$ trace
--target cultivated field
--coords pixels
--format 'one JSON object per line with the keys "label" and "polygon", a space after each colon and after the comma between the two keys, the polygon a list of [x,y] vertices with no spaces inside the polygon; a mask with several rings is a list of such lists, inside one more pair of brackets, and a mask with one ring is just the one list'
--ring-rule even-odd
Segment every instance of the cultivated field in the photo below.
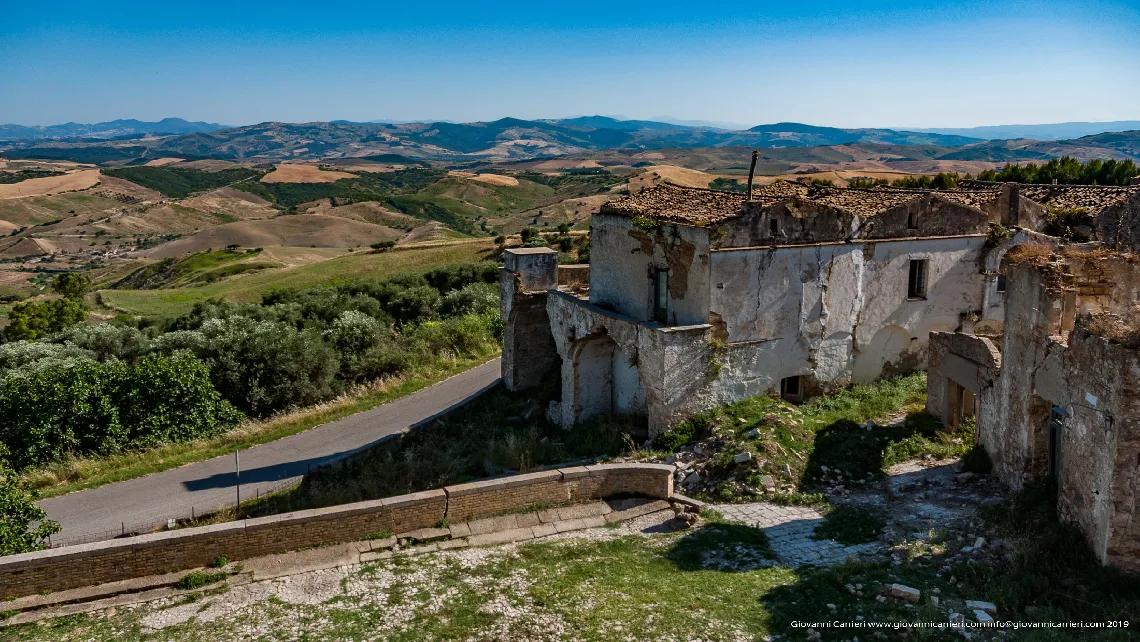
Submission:
{"label": "cultivated field", "polygon": [[478,174],[454,170],[447,173],[451,176],[477,181],[494,185],[515,187],[519,185],[518,179],[510,176],[495,174]]}
{"label": "cultivated field", "polygon": [[13,199],[34,196],[42,196],[59,193],[83,190],[91,187],[99,183],[101,174],[98,170],[78,170],[59,176],[52,176],[41,178],[35,178],[12,184],[0,184],[0,199]]}
{"label": "cultivated field", "polygon": [[261,182],[268,183],[331,183],[341,179],[357,177],[352,173],[324,170],[314,165],[294,164],[279,164],[274,171],[267,174],[261,178]]}

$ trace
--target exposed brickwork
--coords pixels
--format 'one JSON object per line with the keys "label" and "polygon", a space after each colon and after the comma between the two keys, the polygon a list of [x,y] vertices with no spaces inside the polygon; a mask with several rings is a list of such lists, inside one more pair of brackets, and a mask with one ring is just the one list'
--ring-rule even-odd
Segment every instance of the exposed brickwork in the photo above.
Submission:
{"label": "exposed brickwork", "polygon": [[189,529],[180,530],[0,558],[0,597],[31,595],[47,590],[57,591],[205,566],[221,555],[235,561],[285,551],[357,540],[384,531],[402,533],[435,527],[445,517],[453,523],[538,505],[629,494],[664,499],[672,496],[672,467],[652,464],[623,464],[569,468],[463,484],[442,489],[371,501]]}

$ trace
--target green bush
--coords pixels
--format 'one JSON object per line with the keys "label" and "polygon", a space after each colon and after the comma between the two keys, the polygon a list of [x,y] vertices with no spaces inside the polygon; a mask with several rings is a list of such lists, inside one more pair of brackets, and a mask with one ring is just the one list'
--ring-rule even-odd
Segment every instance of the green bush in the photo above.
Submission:
{"label": "green bush", "polygon": [[225,580],[230,575],[226,572],[210,573],[200,571],[196,571],[188,574],[179,580],[174,586],[179,589],[184,590],[191,590],[199,588]]}
{"label": "green bush", "polygon": [[154,349],[169,354],[182,349],[189,350],[206,364],[215,387],[225,398],[247,414],[263,417],[282,410],[313,404],[334,397],[341,389],[335,378],[341,366],[335,350],[323,340],[322,333],[313,329],[300,330],[280,322],[258,321],[243,317],[207,320],[199,330],[168,333],[156,339]]}
{"label": "green bush", "polygon": [[103,364],[88,360],[78,360],[66,367],[19,368],[7,371],[0,380],[0,415],[6,419],[0,425],[0,443],[6,444],[10,452],[7,458],[16,469],[57,460],[69,454],[105,454],[172,441],[183,441],[218,432],[236,425],[243,417],[212,387],[204,364],[188,355],[167,358],[153,355],[141,358],[134,366],[116,361]]}
{"label": "green bush", "polygon": [[80,299],[85,295],[90,288],[91,284],[90,278],[85,275],[74,272],[67,272],[57,276],[52,280],[51,285],[53,291],[69,299]]}
{"label": "green bush", "polygon": [[6,341],[35,340],[86,320],[88,313],[87,307],[80,301],[64,298],[27,302],[14,305],[9,313],[9,324],[4,330],[4,337]]}
{"label": "green bush", "polygon": [[12,555],[42,549],[43,542],[47,537],[60,531],[59,524],[47,518],[46,513],[34,503],[37,498],[35,492],[28,489],[5,463],[7,452],[3,443],[0,443],[0,556]]}

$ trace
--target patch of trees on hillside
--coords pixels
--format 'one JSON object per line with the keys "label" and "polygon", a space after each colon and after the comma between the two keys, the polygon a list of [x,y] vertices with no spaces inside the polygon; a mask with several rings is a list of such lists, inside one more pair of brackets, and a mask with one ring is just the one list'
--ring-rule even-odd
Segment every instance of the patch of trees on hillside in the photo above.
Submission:
{"label": "patch of trees on hillside", "polygon": [[1113,159],[1103,161],[1095,159],[1084,163],[1067,155],[1039,165],[1033,163],[1021,164],[1008,164],[997,170],[985,170],[979,174],[978,180],[988,181],[1050,184],[1055,180],[1060,184],[1072,184],[1118,186],[1128,186],[1133,177],[1140,176],[1140,167],[1132,160],[1121,161]]}
{"label": "patch of trees on hillside", "polygon": [[103,169],[102,173],[109,176],[121,178],[161,193],[168,198],[185,198],[197,192],[210,190],[231,185],[240,181],[261,177],[265,173],[249,168],[232,168],[214,172],[166,166],[157,167],[141,166],[133,166],[114,169]]}

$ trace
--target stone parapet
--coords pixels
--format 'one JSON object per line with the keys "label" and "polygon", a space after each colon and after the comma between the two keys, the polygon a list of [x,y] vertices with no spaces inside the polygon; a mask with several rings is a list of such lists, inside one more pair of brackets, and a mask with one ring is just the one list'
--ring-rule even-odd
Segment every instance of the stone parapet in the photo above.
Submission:
{"label": "stone parapet", "polygon": [[560,469],[468,483],[413,494],[252,519],[0,557],[0,597],[25,596],[209,566],[218,556],[237,561],[293,550],[361,540],[383,532],[404,533],[436,527],[444,521],[459,522],[522,510],[532,506],[622,495],[640,495],[664,500],[672,496],[672,467],[654,464],[612,464]]}

